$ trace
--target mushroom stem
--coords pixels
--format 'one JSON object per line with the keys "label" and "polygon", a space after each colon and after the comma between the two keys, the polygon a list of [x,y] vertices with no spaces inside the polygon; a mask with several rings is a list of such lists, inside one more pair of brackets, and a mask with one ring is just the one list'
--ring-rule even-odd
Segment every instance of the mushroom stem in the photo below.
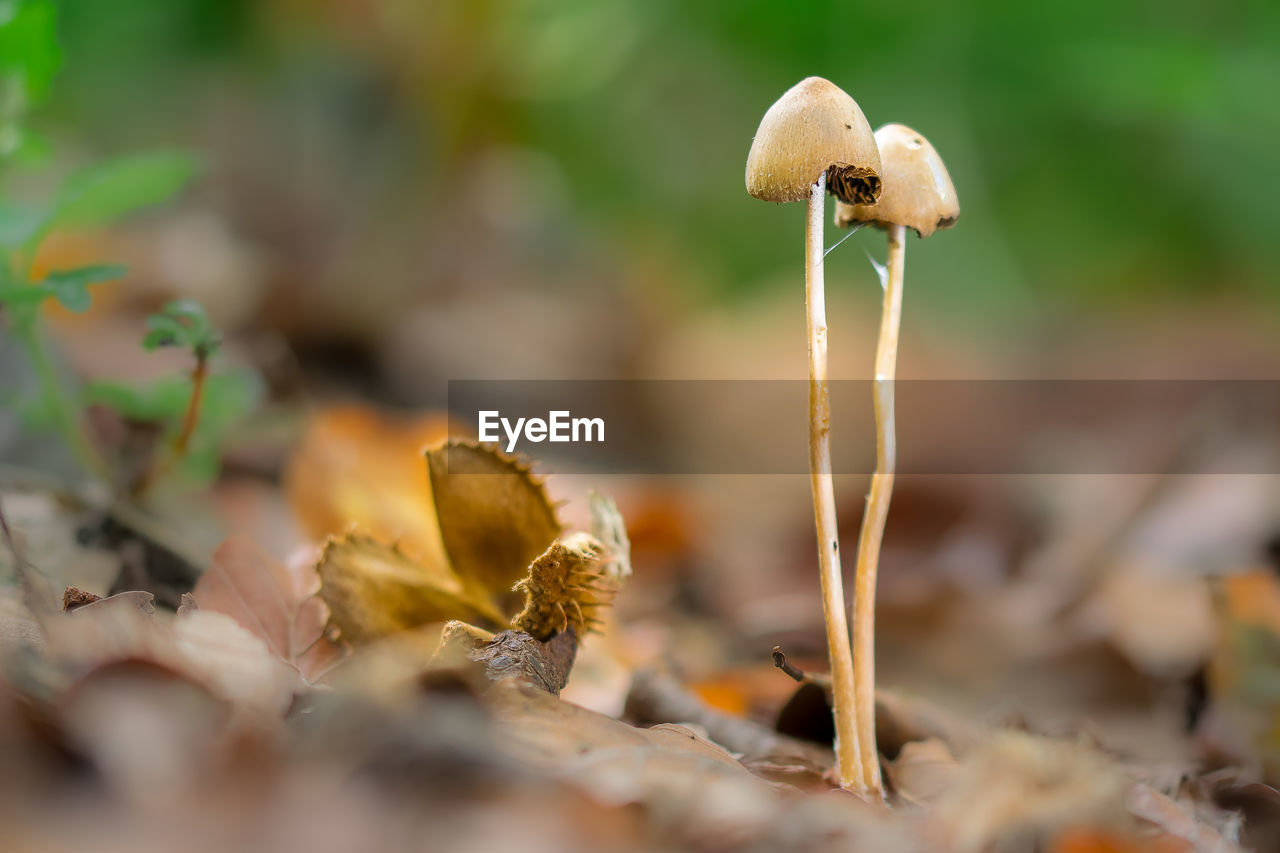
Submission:
{"label": "mushroom stem", "polygon": [[811,186],[807,204],[806,251],[806,297],[809,363],[810,470],[818,545],[820,577],[830,666],[833,684],[833,707],[836,742],[837,770],[842,788],[863,791],[866,787],[859,745],[853,665],[844,599],[829,442],[830,422],[827,346],[827,330],[824,289],[824,253],[823,238],[826,178],[824,174]]}
{"label": "mushroom stem", "polygon": [[871,791],[881,792],[880,766],[875,737],[875,657],[874,653],[875,593],[879,555],[895,477],[896,451],[894,386],[900,325],[905,255],[905,227],[893,224],[888,231],[888,256],[882,317],[875,364],[874,404],[877,438],[876,470],[873,474],[858,543],[853,615],[853,654],[861,769]]}

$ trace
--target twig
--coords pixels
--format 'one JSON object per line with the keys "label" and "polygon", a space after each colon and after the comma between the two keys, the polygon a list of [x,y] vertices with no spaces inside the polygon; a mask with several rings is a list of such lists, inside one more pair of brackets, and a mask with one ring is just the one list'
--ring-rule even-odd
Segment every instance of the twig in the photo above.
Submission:
{"label": "twig", "polygon": [[775,666],[787,675],[797,682],[803,683],[805,680],[805,673],[801,670],[788,662],[780,646],[774,646],[772,652],[773,661]]}
{"label": "twig", "polygon": [[634,723],[647,726],[663,723],[691,723],[704,728],[711,739],[732,752],[741,753],[745,762],[764,760],[782,764],[797,760],[812,767],[831,767],[833,755],[830,749],[782,735],[763,725],[713,709],[671,677],[651,670],[640,670],[634,675],[625,704],[624,716]]}

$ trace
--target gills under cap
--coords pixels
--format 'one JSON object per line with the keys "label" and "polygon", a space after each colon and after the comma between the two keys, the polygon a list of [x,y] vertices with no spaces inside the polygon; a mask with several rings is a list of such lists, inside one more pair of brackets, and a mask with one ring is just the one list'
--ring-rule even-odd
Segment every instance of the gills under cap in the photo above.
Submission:
{"label": "gills under cap", "polygon": [[868,223],[881,227],[900,225],[914,229],[922,238],[930,236],[936,229],[952,227],[959,215],[960,209],[954,185],[941,158],[925,137],[910,128],[900,124],[890,124],[877,129],[875,136],[882,158],[884,189],[875,203],[836,203],[835,224],[845,227],[860,223]]}
{"label": "gills under cap", "polygon": [[808,77],[786,92],[764,115],[749,152],[746,169],[746,188],[752,197],[771,202],[792,202],[806,199],[813,184],[825,173],[828,179],[828,190],[838,199],[853,204],[872,204],[881,192],[881,161],[875,138],[865,117],[856,102],[838,86],[820,77]]}

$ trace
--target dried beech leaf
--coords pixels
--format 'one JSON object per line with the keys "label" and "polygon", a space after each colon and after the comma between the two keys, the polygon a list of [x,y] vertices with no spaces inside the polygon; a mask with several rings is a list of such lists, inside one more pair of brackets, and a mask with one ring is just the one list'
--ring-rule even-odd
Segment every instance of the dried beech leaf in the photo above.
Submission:
{"label": "dried beech leaf", "polygon": [[604,585],[601,564],[606,551],[597,540],[585,533],[576,533],[555,542],[530,564],[527,577],[516,584],[515,589],[525,594],[525,607],[512,621],[512,627],[543,641],[570,628],[580,637],[601,623],[596,614],[598,609],[608,604],[612,596],[612,588]]}
{"label": "dried beech leaf", "polygon": [[195,611],[177,617],[154,612],[149,592],[132,591],[105,598],[65,614],[59,614],[48,626],[49,652],[72,674],[86,675],[101,667],[131,660],[166,668],[206,688],[241,711],[274,719],[281,715],[302,685],[297,673],[269,651],[266,645],[228,616],[219,613]]}
{"label": "dried beech leaf", "polygon": [[341,647],[324,636],[325,616],[322,604],[314,598],[317,586],[315,574],[308,565],[305,572],[295,571],[244,537],[230,537],[215,552],[211,566],[200,578],[192,595],[196,612],[208,611],[226,614],[265,643],[274,654],[299,668],[309,678],[316,676],[341,655]]}
{"label": "dried beech leaf", "polygon": [[419,461],[424,448],[438,444],[449,435],[445,416],[433,415],[415,419],[398,419],[364,406],[342,406],[323,411],[311,420],[289,462],[285,477],[285,488],[291,504],[306,532],[317,542],[354,528],[383,541],[397,542],[404,553],[425,563],[443,564],[445,560],[433,504],[430,477]]}
{"label": "dried beech leaf", "polygon": [[359,644],[430,623],[454,620],[498,626],[507,621],[492,603],[465,590],[460,580],[437,568],[431,571],[396,547],[357,533],[329,540],[316,568],[321,581],[320,594],[330,611],[329,624],[337,630],[341,638]]}
{"label": "dried beech leaf", "polygon": [[214,694],[230,701],[238,707],[273,717],[283,715],[301,684],[297,674],[271,653],[262,640],[243,627],[233,617],[210,611],[199,611],[176,618],[172,626],[174,642],[184,661],[183,671],[211,688]]}
{"label": "dried beech leaf", "polygon": [[545,551],[561,532],[554,508],[541,482],[526,467],[494,450],[471,442],[451,441],[426,453],[439,528],[449,564],[468,590],[486,590],[508,614],[519,608],[519,597],[511,592],[513,585],[525,576],[531,562]]}

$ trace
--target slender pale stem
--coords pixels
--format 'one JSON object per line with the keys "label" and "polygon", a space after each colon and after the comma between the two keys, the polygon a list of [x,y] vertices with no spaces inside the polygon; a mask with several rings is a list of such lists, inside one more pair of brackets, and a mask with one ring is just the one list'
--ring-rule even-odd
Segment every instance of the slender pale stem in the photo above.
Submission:
{"label": "slender pale stem", "polygon": [[165,475],[187,455],[190,442],[198,424],[208,372],[208,353],[201,351],[196,353],[196,363],[191,375],[192,389],[179,434],[174,441],[172,454],[166,457],[153,455],[151,461],[143,475],[133,486],[134,495],[140,495],[147,491],[159,478]]}
{"label": "slender pale stem", "polygon": [[866,784],[860,759],[853,666],[844,597],[829,443],[830,421],[827,346],[828,335],[825,308],[823,230],[824,226],[826,179],[824,174],[811,188],[807,204],[806,251],[806,296],[809,364],[810,469],[817,536],[820,576],[830,667],[832,678],[837,767],[842,788],[864,791]]}
{"label": "slender pale stem", "polygon": [[879,555],[893,487],[896,465],[896,448],[894,392],[905,260],[905,230],[903,226],[891,226],[888,241],[887,275],[875,367],[874,402],[877,436],[876,470],[873,475],[858,544],[853,615],[853,653],[862,771],[872,791],[881,791],[880,768],[875,736],[875,594]]}
{"label": "slender pale stem", "polygon": [[21,343],[30,361],[40,387],[40,391],[44,404],[50,408],[54,421],[64,440],[75,457],[88,474],[99,477],[105,476],[106,470],[105,464],[87,436],[79,414],[68,398],[56,369],[49,355],[35,317],[27,321],[15,323],[16,336]]}

